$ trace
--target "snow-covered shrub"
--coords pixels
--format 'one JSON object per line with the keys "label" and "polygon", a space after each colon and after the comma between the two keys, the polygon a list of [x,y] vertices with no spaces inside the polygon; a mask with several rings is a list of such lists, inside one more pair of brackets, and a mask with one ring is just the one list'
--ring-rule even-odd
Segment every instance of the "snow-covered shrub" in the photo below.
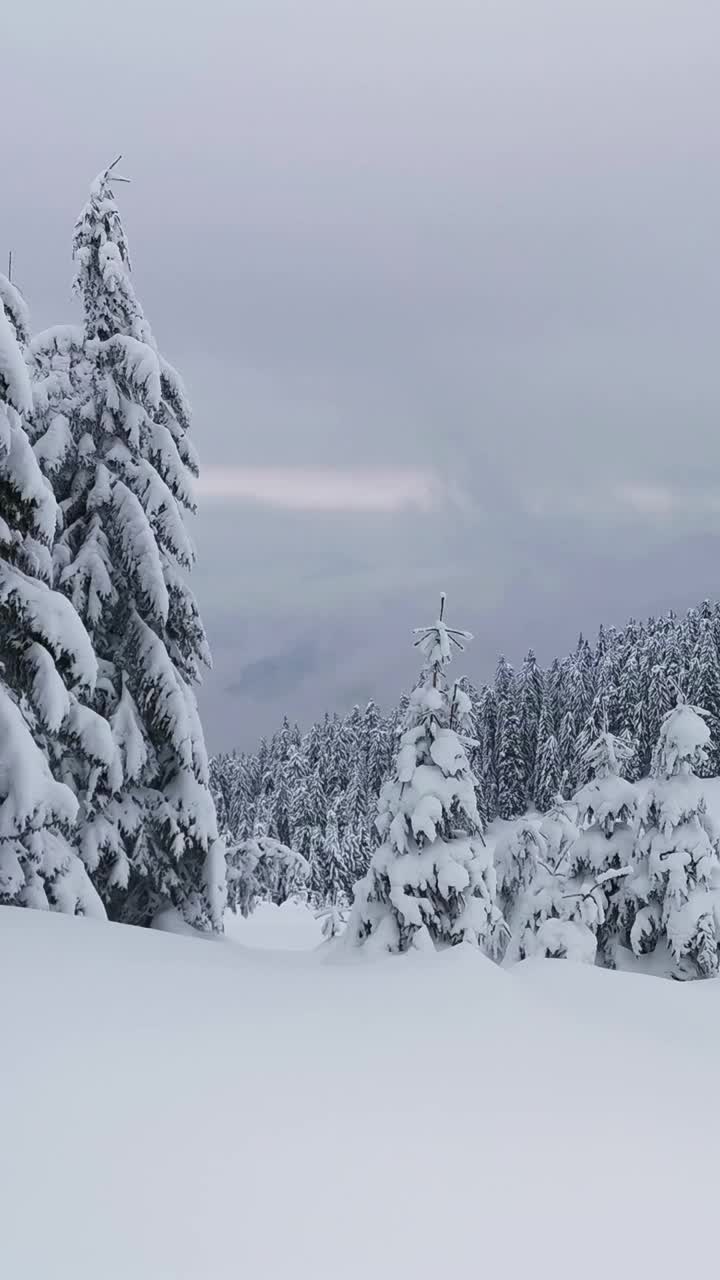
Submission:
{"label": "snow-covered shrub", "polygon": [[568,850],[568,876],[565,900],[583,916],[583,922],[596,933],[600,963],[614,967],[614,948],[618,938],[620,904],[625,893],[624,877],[631,861],[634,841],[633,828],[637,803],[637,788],[621,775],[634,756],[634,745],[609,733],[606,727],[584,752],[581,764],[591,778],[572,798],[582,828]]}
{"label": "snow-covered shrub", "polygon": [[566,871],[568,851],[578,835],[577,811],[572,801],[566,800],[560,791],[556,791],[548,810],[541,819],[538,830],[545,844],[545,860],[551,867]]}
{"label": "snow-covered shrub", "polygon": [[321,922],[321,932],[324,941],[330,942],[342,934],[346,926],[348,915],[346,907],[338,903],[332,903],[319,911],[315,917]]}
{"label": "snow-covered shrub", "polygon": [[506,961],[521,960],[538,953],[538,935],[547,920],[560,921],[564,915],[563,895],[565,882],[562,872],[556,872],[548,861],[538,860],[536,871],[532,881],[519,897],[515,905],[509,925],[510,931],[506,952]]}
{"label": "snow-covered shrub", "polygon": [[[565,800],[560,792],[556,792],[552,807],[539,823],[526,819],[520,820],[522,826],[534,830],[532,875],[527,874],[524,886],[518,894],[508,920],[509,932],[505,954],[506,961],[515,961],[537,954],[546,954],[538,945],[538,935],[545,921],[564,919],[566,908],[563,898],[567,867],[567,852],[576,836],[578,829],[573,817],[573,806]],[[502,862],[503,856],[501,848],[499,856]]]}
{"label": "snow-covered shrub", "polygon": [[519,818],[502,826],[495,844],[494,861],[497,880],[497,894],[498,904],[509,931],[505,939],[505,945],[510,945],[512,937],[523,927],[525,907],[528,897],[536,883],[541,866],[547,859],[546,841],[538,829],[538,823],[526,818]]}
{"label": "snow-covered shrub", "polygon": [[538,928],[530,954],[547,958],[563,958],[579,963],[595,964],[596,955],[596,938],[594,930],[582,921],[561,919],[551,916],[543,920]]}
{"label": "snow-covered shrub", "polygon": [[306,861],[302,856],[273,838],[262,834],[257,834],[227,850],[227,879],[228,907],[248,917],[259,901],[267,901],[279,906],[304,888],[310,869]]}
{"label": "snow-covered shrub", "polygon": [[718,831],[708,815],[701,783],[695,772],[704,768],[710,737],[705,710],[679,702],[664,718],[653,758],[651,781],[638,807],[637,835],[634,853],[634,873],[628,885],[623,906],[623,917],[633,951],[639,955],[653,950],[663,936],[680,973],[707,978],[718,973],[718,891],[720,887],[720,860],[718,856]]}
{"label": "snow-covered shrub", "polygon": [[571,959],[589,963],[594,962],[597,948],[596,937],[599,925],[603,918],[601,905],[595,888],[586,892],[573,892],[562,869],[555,870],[549,863],[539,862],[533,882],[517,901],[513,916],[511,937],[507,952],[507,960],[518,960],[536,956]]}

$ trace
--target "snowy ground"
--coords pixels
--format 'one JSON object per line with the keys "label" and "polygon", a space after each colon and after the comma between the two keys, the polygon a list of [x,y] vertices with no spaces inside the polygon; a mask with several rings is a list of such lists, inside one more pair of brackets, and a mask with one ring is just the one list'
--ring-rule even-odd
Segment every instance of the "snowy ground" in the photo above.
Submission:
{"label": "snowy ground", "polygon": [[297,902],[289,901],[278,907],[261,902],[247,919],[230,912],[226,913],[225,924],[226,933],[229,938],[246,946],[280,950],[305,951],[317,948],[322,942],[321,923],[309,908]]}
{"label": "snowy ground", "polygon": [[2,1140],[0,1144],[0,1250],[3,1274],[15,1280],[211,1280],[216,1277],[394,1280],[497,1274],[506,1277],[679,1277],[713,1266],[718,1253],[716,1164],[720,1133],[716,1086],[720,1049],[720,982],[681,984],[553,962],[527,964],[505,973],[464,947],[435,957],[385,958],[372,963],[326,963],[327,951],[271,951],[5,908],[0,909]]}

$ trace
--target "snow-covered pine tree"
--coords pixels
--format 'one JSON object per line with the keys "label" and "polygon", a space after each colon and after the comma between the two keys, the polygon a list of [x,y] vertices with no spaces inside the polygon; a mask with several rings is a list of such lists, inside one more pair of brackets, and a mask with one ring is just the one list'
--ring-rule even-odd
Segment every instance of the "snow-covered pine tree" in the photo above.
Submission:
{"label": "snow-covered pine tree", "polygon": [[[637,720],[637,709],[640,696],[640,677],[637,650],[637,640],[625,643],[622,664],[622,673],[618,690],[616,727],[612,730],[619,736],[624,731],[634,737]],[[631,781],[637,780],[640,768],[636,767],[630,769],[628,776]]]}
{"label": "snow-covered pine tree", "polygon": [[617,727],[618,689],[619,681],[618,654],[619,648],[616,634],[612,628],[602,632],[602,653],[596,653],[596,666],[594,678],[597,700],[606,708],[609,730],[615,732]]}
{"label": "snow-covered pine tree", "polygon": [[210,764],[210,784],[217,815],[218,826],[228,844],[235,844],[249,837],[254,829],[257,804],[257,797],[254,791],[254,772],[250,758],[234,751],[214,758]]}
{"label": "snow-covered pine tree", "polygon": [[713,626],[710,618],[702,617],[699,622],[697,639],[694,647],[688,691],[689,702],[705,708],[710,739],[701,776],[716,776],[720,767],[720,665]]}
{"label": "snow-covered pine tree", "polygon": [[613,639],[613,628],[608,628],[601,622],[598,630],[598,634],[595,646],[593,665],[596,680],[603,662],[607,654],[612,647]]}
{"label": "snow-covered pine tree", "polygon": [[355,707],[349,718],[342,719],[336,714],[332,719],[325,758],[325,785],[327,793],[332,799],[339,799],[343,794],[347,786],[353,765],[353,757],[357,749],[356,736],[359,732],[359,708]]}
{"label": "snow-covered pine tree", "polygon": [[345,926],[357,869],[360,859],[360,837],[357,829],[351,825],[340,830],[338,818],[338,800],[328,810],[321,847],[316,857],[315,867],[320,873],[323,887],[315,894],[321,905],[319,916],[323,940],[330,942],[341,934]]}
{"label": "snow-covered pine tree", "polygon": [[367,787],[368,796],[374,796],[377,800],[391,764],[392,754],[390,750],[390,739],[389,728],[378,707],[374,702],[370,701],[363,712],[361,730],[362,751],[366,761]]}
{"label": "snow-covered pine tree", "polygon": [[365,841],[365,834],[367,827],[367,762],[363,755],[359,754],[351,773],[348,785],[339,807],[339,824],[343,866],[347,869],[347,879],[346,892],[349,901],[354,883],[363,877],[367,870],[370,854]]}
{"label": "snow-covered pine tree", "polygon": [[657,723],[654,741],[657,741],[662,720],[675,703],[675,692],[678,688],[685,689],[688,684],[687,673],[683,668],[678,618],[671,612],[661,620],[658,650],[656,660],[664,675],[667,692],[667,703],[663,707]]}
{"label": "snow-covered pine tree", "polygon": [[586,677],[587,673],[587,663],[581,637],[581,642],[575,654],[569,657],[563,665],[563,675],[562,688],[564,708],[558,741],[562,770],[567,772],[571,789],[577,785],[577,757],[576,748],[578,739],[587,720],[591,703]]}
{"label": "snow-covered pine tree", "polygon": [[234,839],[242,838],[250,834],[253,828],[254,816],[252,790],[252,780],[251,762],[245,754],[241,754],[234,757],[233,795],[229,816]]}
{"label": "snow-covered pine tree", "polygon": [[308,787],[308,768],[306,751],[307,743],[301,738],[300,742],[291,741],[287,764],[287,784],[289,799],[288,825],[291,837],[289,843],[299,852],[304,854],[303,844],[306,830],[306,810]]}
{"label": "snow-covered pine tree", "polygon": [[[334,751],[336,731],[336,726],[334,721],[327,712],[320,727],[320,750],[317,767],[323,793],[329,806],[336,797],[337,772],[334,760]],[[321,818],[321,824],[324,831],[327,808]]]}
{"label": "snow-covered pine tree", "polygon": [[480,698],[475,727],[476,736],[479,743],[477,754],[479,761],[479,775],[482,781],[484,802],[488,819],[492,819],[497,815],[498,799],[498,786],[496,760],[497,714],[497,702],[494,689],[486,688]]}
{"label": "snow-covered pine tree", "polygon": [[290,722],[285,715],[280,730],[272,736],[269,745],[262,778],[262,792],[266,802],[265,809],[269,822],[268,833],[283,844],[289,845],[291,841],[291,798],[288,775],[288,763],[292,747]]}
{"label": "snow-covered pine tree", "polygon": [[72,758],[92,775],[97,785],[109,776],[119,784],[120,768],[109,727],[84,704],[93,691],[98,669],[89,637],[71,603],[50,589],[51,569],[50,549],[57,520],[56,502],[37,465],[24,426],[32,410],[31,388],[20,345],[27,339],[27,315],[23,300],[8,280],[0,276],[0,652],[0,738],[3,742],[0,775],[0,902],[104,917],[104,908],[71,841],[79,803],[65,780],[63,761]]}
{"label": "snow-covered pine tree", "polygon": [[355,704],[350,713],[342,723],[342,745],[340,749],[344,759],[346,777],[349,779],[358,758],[362,755],[364,747],[364,727],[363,714],[358,704]]}
{"label": "snow-covered pine tree", "polygon": [[356,825],[345,825],[340,834],[341,860],[345,876],[344,894],[348,902],[352,900],[355,884],[364,877],[367,872],[370,856],[364,841],[365,837],[365,829]]}
{"label": "snow-covered pine tree", "polygon": [[267,739],[263,737],[255,754],[245,758],[244,775],[247,787],[246,802],[248,811],[243,825],[246,833],[251,832],[254,828],[258,809],[264,792],[263,787],[266,772],[269,753],[269,745]]}
{"label": "snow-covered pine tree", "polygon": [[225,832],[230,832],[230,815],[237,786],[237,770],[238,754],[233,751],[219,754],[210,761],[210,784],[216,810],[216,814],[219,828]]}
{"label": "snow-covered pine tree", "polygon": [[[720,653],[720,602],[716,601],[713,605],[711,611],[711,620],[713,627],[716,645]],[[676,649],[678,662],[681,662],[679,634],[679,628],[677,624],[677,618],[675,618]]]}
{"label": "snow-covered pine tree", "polygon": [[534,800],[539,812],[546,812],[551,806],[559,788],[562,774],[558,742],[552,729],[547,703],[543,703],[538,735],[537,755],[534,774]]}
{"label": "snow-covered pine tree", "polygon": [[390,721],[382,715],[375,703],[370,702],[366,708],[363,717],[362,737],[366,762],[366,782],[365,823],[363,837],[363,846],[368,858],[379,842],[379,835],[376,824],[379,796],[392,765],[394,743]]}
{"label": "snow-covered pine tree", "polygon": [[324,788],[321,767],[322,760],[318,760],[311,772],[306,795],[306,803],[302,826],[299,836],[299,848],[310,864],[312,871],[312,882],[314,886],[322,875],[318,860],[322,858],[322,847],[329,804]]}
{"label": "snow-covered pine tree", "polygon": [[649,620],[648,626],[644,629],[642,640],[637,652],[638,662],[638,693],[631,733],[636,745],[635,770],[632,762],[628,761],[628,774],[635,772],[637,776],[644,776],[649,772],[655,739],[652,734],[652,728],[654,713],[650,700],[653,670],[657,664],[658,648],[654,625],[654,620]]}
{"label": "snow-covered pine tree", "polygon": [[519,816],[526,810],[528,790],[519,705],[519,688],[512,669],[502,656],[496,673],[495,692],[497,707],[497,719],[495,737],[495,766],[497,781],[497,815],[508,820]]}
{"label": "snow-covered pine tree", "polygon": [[337,808],[332,804],[327,814],[321,849],[315,859],[313,888],[319,901],[331,904],[337,904],[347,901],[350,877],[344,860],[339,831]]}
{"label": "snow-covered pine tree", "polygon": [[631,863],[634,842],[633,827],[637,802],[637,789],[622,776],[634,756],[633,745],[624,738],[618,738],[608,732],[606,720],[597,739],[585,749],[585,762],[591,778],[574,796],[573,800],[582,829],[568,851],[566,899],[570,906],[569,917],[573,918],[573,904],[592,900],[593,913],[584,915],[584,920],[597,936],[599,961],[609,967],[615,966],[614,948],[618,937],[618,923],[624,881],[613,873],[626,870]]}
{"label": "snow-covered pine tree", "polygon": [[75,228],[76,289],[84,309],[84,355],[90,364],[89,398],[69,423],[74,440],[66,455],[73,464],[57,468],[54,477],[63,514],[57,585],[74,604],[90,634],[100,664],[95,708],[110,721],[124,763],[124,785],[80,826],[79,846],[97,865],[95,879],[112,918],[148,925],[158,910],[169,901],[195,926],[221,929],[225,895],[224,853],[209,785],[208,763],[193,688],[209,655],[199,613],[184,576],[195,558],[181,511],[194,509],[189,476],[197,473],[197,461],[188,437],[190,412],[180,378],[159,353],[132,286],[127,243],[112,189],[112,167],[97,178]]}
{"label": "snow-covered pine tree", "polygon": [[373,856],[367,876],[358,884],[347,938],[358,943],[368,942],[392,952],[403,952],[413,947],[449,946],[466,940],[490,952],[496,947],[501,919],[496,903],[496,882],[491,857],[482,837],[481,820],[475,800],[475,782],[469,766],[464,735],[471,709],[469,697],[456,685],[450,686],[445,673],[454,647],[462,651],[469,634],[449,627],[444,620],[445,599],[443,595],[438,622],[418,630],[415,643],[424,657],[423,676],[410,697],[392,776],[383,789],[378,825],[385,840]]}
{"label": "snow-covered pine tree", "polygon": [[545,676],[544,685],[545,685],[544,702],[548,718],[549,731],[558,737],[564,711],[563,700],[563,667],[559,658],[554,658]]}
{"label": "snow-covered pine tree", "polygon": [[588,641],[581,632],[579,637],[576,652],[576,665],[581,676],[587,702],[591,703],[596,693],[595,684],[595,665],[593,651]]}
{"label": "snow-covered pine tree", "polygon": [[[594,699],[589,713],[575,744],[573,772],[578,784],[578,789],[594,776],[593,771],[599,742],[609,731],[610,720],[607,705],[599,693]],[[623,730],[620,735],[615,735],[618,744],[616,758],[616,763],[622,764],[622,777],[634,776],[637,770],[637,743],[628,730]]]}
{"label": "snow-covered pine tree", "polygon": [[682,621],[681,628],[682,633],[681,644],[684,651],[684,666],[687,671],[691,671],[695,649],[699,638],[702,616],[702,610],[696,607],[691,607],[686,613]]}
{"label": "snow-covered pine tree", "polygon": [[519,706],[523,756],[525,767],[525,776],[529,791],[531,790],[537,752],[538,736],[541,714],[544,698],[544,681],[534,651],[530,649],[520,670],[518,679],[519,693]]}
{"label": "snow-covered pine tree", "polygon": [[292,808],[293,798],[289,774],[290,754],[287,758],[278,757],[275,762],[273,777],[271,816],[271,828],[276,839],[285,845],[290,846],[293,842],[292,819]]}
{"label": "snow-covered pine tree", "polygon": [[344,791],[339,811],[340,817],[340,827],[352,826],[361,832],[366,822],[367,798],[367,763],[364,756],[358,752],[350,768],[347,785]]}
{"label": "snow-covered pine tree", "polygon": [[[673,676],[671,667],[665,665],[665,650],[660,646],[656,655],[658,659],[651,669],[647,689],[648,706],[647,721],[648,728],[653,744],[657,741],[663,720],[668,711],[674,707],[678,685],[678,675]],[[637,776],[639,765],[636,748],[636,757],[628,769],[628,777]]]}
{"label": "snow-covered pine tree", "polygon": [[634,874],[628,886],[622,914],[633,951],[638,955],[653,951],[663,938],[680,975],[711,977],[718,972],[718,935],[717,888],[720,883],[717,828],[709,816],[697,771],[703,767],[710,737],[705,710],[680,702],[664,719],[654,755],[650,785],[638,805],[638,833],[634,858]]}
{"label": "snow-covered pine tree", "polygon": [[314,723],[308,733],[304,736],[302,745],[306,772],[310,776],[313,772],[317,770],[322,752],[321,727],[318,723]]}

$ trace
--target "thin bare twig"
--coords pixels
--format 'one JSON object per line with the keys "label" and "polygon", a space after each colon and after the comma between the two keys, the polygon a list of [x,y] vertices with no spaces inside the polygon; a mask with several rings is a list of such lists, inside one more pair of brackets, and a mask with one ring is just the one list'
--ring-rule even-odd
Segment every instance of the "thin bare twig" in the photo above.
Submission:
{"label": "thin bare twig", "polygon": [[[105,170],[105,174],[109,175],[122,158],[122,152],[115,159]],[[117,175],[113,175],[112,181],[117,182],[130,183],[131,179]]]}

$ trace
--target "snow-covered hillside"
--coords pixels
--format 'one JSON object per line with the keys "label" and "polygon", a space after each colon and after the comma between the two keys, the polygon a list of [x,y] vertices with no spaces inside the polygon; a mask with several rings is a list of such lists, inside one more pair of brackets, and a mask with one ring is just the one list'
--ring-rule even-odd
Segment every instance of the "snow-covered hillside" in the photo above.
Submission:
{"label": "snow-covered hillside", "polygon": [[553,961],[526,963],[506,973],[466,946],[434,955],[329,963],[327,950],[298,953],[249,949],[232,940],[196,939],[5,907],[0,912],[2,1141],[0,1145],[2,1273],[16,1280],[237,1280],[405,1279],[496,1274],[511,1277],[688,1276],[717,1256],[716,1169],[720,1122],[715,1101],[720,1042],[720,984],[679,984]]}

